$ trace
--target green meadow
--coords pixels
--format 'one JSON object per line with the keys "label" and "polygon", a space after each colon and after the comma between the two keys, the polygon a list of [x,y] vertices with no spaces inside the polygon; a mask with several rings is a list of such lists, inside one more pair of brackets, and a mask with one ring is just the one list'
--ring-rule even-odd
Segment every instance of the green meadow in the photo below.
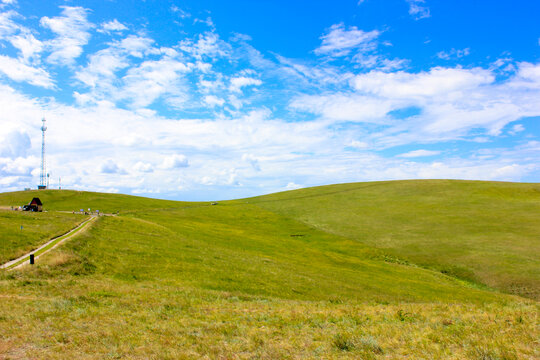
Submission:
{"label": "green meadow", "polygon": [[401,181],[346,184],[306,189],[249,199],[250,203],[254,203],[263,208],[300,221],[313,228],[355,240],[366,245],[380,249],[390,256],[476,283],[481,283],[500,290],[540,300],[540,184],[439,180]]}
{"label": "green meadow", "polygon": [[52,212],[44,213],[25,212],[6,210],[0,210],[0,264],[19,257],[38,247],[52,238],[63,234],[71,229],[84,220],[84,216],[67,213]]}
{"label": "green meadow", "polygon": [[[158,200],[122,195],[64,191],[21,192],[0,194],[0,206],[16,205],[39,193],[47,212],[32,215],[47,223],[59,215],[81,220],[81,216],[61,212],[84,208],[98,209],[116,216],[103,216],[88,229],[39,259],[35,266],[0,272],[0,358],[128,358],[191,359],[195,358],[252,359],[300,358],[401,359],[535,359],[540,357],[538,316],[540,228],[540,185],[439,180],[344,184],[286,192],[247,199],[220,202],[216,205]],[[4,224],[20,222],[27,214],[6,212],[12,218],[1,218]],[[2,245],[11,228],[1,225]]]}

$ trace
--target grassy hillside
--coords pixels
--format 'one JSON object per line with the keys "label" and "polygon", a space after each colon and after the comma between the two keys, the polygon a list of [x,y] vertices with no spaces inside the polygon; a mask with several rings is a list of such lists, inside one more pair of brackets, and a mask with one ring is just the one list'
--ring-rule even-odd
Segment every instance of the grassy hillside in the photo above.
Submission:
{"label": "grassy hillside", "polygon": [[[296,203],[311,190],[321,195],[321,188],[253,199],[225,202],[213,207],[206,203],[181,203],[106,194],[81,194],[91,199],[104,198],[103,204],[93,205],[112,212],[120,211],[119,216],[100,218],[89,230],[41,258],[35,267],[0,273],[0,358],[240,358],[326,358],[332,358],[531,359],[540,357],[536,344],[539,334],[538,305],[535,301],[499,293],[445,274],[409,264],[359,240],[310,224],[291,210],[275,205],[287,198]],[[81,199],[70,199],[74,194],[56,191],[48,194],[51,208],[67,207]],[[395,223],[390,221],[387,230],[396,232]]]}
{"label": "grassy hillside", "polygon": [[402,181],[344,184],[305,189],[281,193],[245,200],[262,208],[301,221],[309,226],[381,249],[389,255],[454,276],[532,298],[540,299],[540,207],[540,184],[503,183],[471,181],[427,180],[423,181]]}
{"label": "grassy hillside", "polygon": [[68,231],[84,220],[84,216],[65,213],[51,212],[53,213],[39,213],[5,210],[0,210],[0,264],[19,257],[36,248],[51,238],[62,234]]}

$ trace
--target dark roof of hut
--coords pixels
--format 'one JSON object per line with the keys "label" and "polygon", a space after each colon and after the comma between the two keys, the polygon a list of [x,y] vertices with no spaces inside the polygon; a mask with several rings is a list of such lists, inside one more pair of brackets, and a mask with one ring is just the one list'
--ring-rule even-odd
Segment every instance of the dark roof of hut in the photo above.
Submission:
{"label": "dark roof of hut", "polygon": [[34,197],[30,203],[30,205],[34,204],[39,206],[40,204],[42,207],[42,203],[40,199],[36,197]]}

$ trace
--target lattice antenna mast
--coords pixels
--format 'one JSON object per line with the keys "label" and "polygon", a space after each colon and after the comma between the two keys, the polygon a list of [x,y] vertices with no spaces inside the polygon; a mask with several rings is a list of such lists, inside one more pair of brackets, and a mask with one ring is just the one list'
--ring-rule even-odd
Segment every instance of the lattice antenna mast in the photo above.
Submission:
{"label": "lattice antenna mast", "polygon": [[42,139],[41,160],[41,165],[40,182],[40,186],[38,186],[42,189],[46,188],[46,173],[45,152],[45,132],[47,128],[45,124],[47,119],[43,118],[42,120],[43,124],[41,128],[42,132]]}

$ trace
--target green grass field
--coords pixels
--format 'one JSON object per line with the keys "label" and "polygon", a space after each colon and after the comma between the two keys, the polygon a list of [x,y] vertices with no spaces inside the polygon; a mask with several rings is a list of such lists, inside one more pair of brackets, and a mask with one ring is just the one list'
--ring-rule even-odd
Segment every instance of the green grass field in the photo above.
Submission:
{"label": "green grass field", "polygon": [[389,255],[425,267],[508,292],[540,300],[540,204],[540,184],[527,184],[440,180],[424,180],[346,184],[307,189],[271,195],[246,200],[263,208],[297,220],[320,230],[345,237],[382,250]]}
{"label": "green grass field", "polygon": [[[237,358],[241,359],[312,358],[390,359],[407,358],[444,359],[539,359],[538,287],[538,224],[529,222],[540,214],[538,185],[441,181],[413,181],[334,185],[227,202],[217,204],[172,202],[118,195],[56,191],[39,192],[46,208],[57,211],[87,206],[120,215],[101,217],[91,228],[45,256],[33,267],[0,274],[0,358]],[[0,206],[10,206],[29,192],[0,194]],[[472,250],[477,258],[484,254],[492,263],[469,262]],[[529,272],[509,271],[511,260],[517,262],[512,266]],[[528,291],[513,291],[518,285]],[[503,293],[513,292],[530,298]]]}
{"label": "green grass field", "polygon": [[49,239],[62,234],[68,231],[84,220],[85,216],[54,212],[50,213],[39,213],[5,210],[0,210],[0,264],[19,257],[38,247]]}

